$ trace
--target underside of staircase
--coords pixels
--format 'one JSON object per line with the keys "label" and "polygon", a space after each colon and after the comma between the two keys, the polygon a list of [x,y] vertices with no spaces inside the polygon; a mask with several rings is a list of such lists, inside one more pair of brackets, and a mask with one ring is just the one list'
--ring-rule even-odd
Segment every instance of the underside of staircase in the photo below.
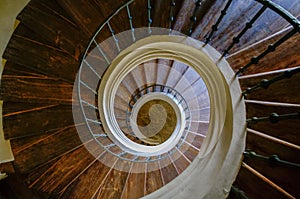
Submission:
{"label": "underside of staircase", "polygon": [[[10,141],[15,160],[8,163],[0,164],[0,172],[9,174],[7,178],[0,181],[1,195],[5,198],[139,198],[163,189],[166,185],[182,175],[198,156],[207,133],[210,120],[210,104],[208,91],[201,77],[190,67],[181,62],[162,58],[158,58],[139,65],[122,80],[116,94],[114,105],[118,117],[117,121],[123,132],[130,129],[126,117],[135,102],[145,94],[159,92],[169,95],[177,96],[184,111],[186,109],[178,96],[182,96],[191,107],[194,102],[199,105],[189,109],[192,119],[189,124],[189,133],[181,146],[185,150],[179,150],[163,158],[151,161],[132,158],[127,154],[120,152],[111,153],[115,145],[109,138],[101,140],[101,136],[105,137],[105,129],[98,121],[90,120],[92,124],[82,123],[74,121],[74,115],[82,116],[82,111],[90,108],[98,110],[98,82],[93,88],[91,79],[107,72],[105,68],[93,68],[88,61],[96,63],[107,61],[105,56],[96,55],[86,58],[90,47],[96,48],[100,43],[125,31],[129,31],[130,40],[135,29],[157,27],[177,31],[214,48],[220,53],[220,59],[225,58],[235,73],[241,88],[240,98],[244,100],[246,107],[246,145],[236,178],[230,190],[224,190],[224,194],[230,198],[300,198],[299,182],[300,176],[300,139],[299,135],[300,123],[300,22],[300,0],[274,0],[285,12],[281,15],[275,12],[278,7],[273,8],[269,1],[257,0],[205,0],[201,1],[183,0],[138,0],[134,1],[78,0],[31,0],[16,18],[19,22],[6,48],[2,58],[6,60],[1,80],[0,96],[3,101],[3,129],[5,138]],[[74,110],[74,84],[77,80],[78,71],[85,67],[90,68],[79,87],[85,95],[94,95],[95,101],[81,100],[86,105]],[[160,134],[149,139],[138,139],[128,134],[128,138],[139,144],[150,146],[163,142],[164,129],[173,127],[171,118]],[[83,139],[78,134],[78,129],[88,132],[97,130],[99,139]],[[140,122],[146,132],[148,116],[139,113]],[[110,60],[109,53],[113,48],[107,45],[102,48]],[[159,116],[169,118],[176,114],[170,111]],[[194,90],[189,90],[183,77],[189,80]],[[128,159],[135,161],[121,163],[122,171],[116,167],[122,161]],[[91,152],[99,144],[105,146]],[[169,107],[160,101],[160,106]],[[143,170],[143,172],[132,172],[135,170]]]}

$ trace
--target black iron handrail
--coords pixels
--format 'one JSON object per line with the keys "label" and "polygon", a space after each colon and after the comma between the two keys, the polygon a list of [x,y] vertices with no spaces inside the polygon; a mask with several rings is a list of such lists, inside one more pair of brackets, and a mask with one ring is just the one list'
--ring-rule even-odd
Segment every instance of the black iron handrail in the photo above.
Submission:
{"label": "black iron handrail", "polygon": [[253,117],[249,119],[246,120],[249,125],[259,122],[264,121],[269,121],[274,124],[274,123],[278,123],[281,120],[292,119],[296,119],[300,118],[300,113],[294,113],[284,114],[280,115],[276,113],[272,113],[268,116],[262,117]]}
{"label": "black iron handrail", "polygon": [[258,154],[253,151],[249,150],[246,150],[244,153],[244,158],[245,156],[248,160],[250,158],[263,160],[268,162],[272,166],[283,166],[295,168],[300,169],[300,164],[295,163],[287,161],[282,160],[277,156],[279,155],[273,155],[269,156],[269,157]]}
{"label": "black iron handrail", "polygon": [[263,79],[256,85],[252,87],[250,87],[243,91],[242,94],[245,97],[249,94],[258,89],[261,88],[267,89],[270,85],[281,80],[288,78],[290,78],[295,74],[300,72],[300,67],[295,69],[285,71],[283,74],[273,78],[269,80],[267,79]]}

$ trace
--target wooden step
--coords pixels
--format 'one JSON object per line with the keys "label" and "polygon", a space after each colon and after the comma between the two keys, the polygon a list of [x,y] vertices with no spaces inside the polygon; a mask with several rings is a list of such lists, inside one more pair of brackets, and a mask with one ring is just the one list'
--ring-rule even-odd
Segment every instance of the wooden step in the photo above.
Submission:
{"label": "wooden step", "polygon": [[[300,65],[299,53],[298,53],[300,49],[299,45],[294,45],[300,42],[300,34],[296,34],[289,39],[280,46],[273,52],[262,59],[259,63],[248,68],[244,73],[244,75],[260,73],[265,72],[287,68],[295,67]],[[292,30],[292,27],[287,27],[289,28],[284,29],[249,46],[235,53],[230,55],[227,59],[233,69],[236,71],[241,67],[245,66],[250,61],[253,56],[257,56],[268,48],[268,45],[273,44],[277,41],[282,37]]]}
{"label": "wooden step", "polygon": [[176,167],[175,166],[169,157],[168,157],[161,159],[159,162],[160,169],[163,181],[163,185],[165,185],[167,184],[177,177],[179,174]]}
{"label": "wooden step", "polygon": [[112,170],[112,168],[108,167],[101,162],[111,162],[113,165],[115,161],[116,163],[116,159],[111,156],[108,152],[106,152],[100,157],[101,161],[97,160],[91,165],[82,171],[81,175],[77,178],[70,182],[61,192],[59,197],[64,198],[79,198],[77,199],[86,198],[91,198],[101,191],[103,184],[108,177],[110,173]]}
{"label": "wooden step", "polygon": [[72,106],[68,105],[62,105],[54,104],[50,105],[38,104],[28,104],[28,108],[25,103],[18,103],[4,102],[3,107],[3,127],[6,139],[10,139],[19,138],[35,135],[42,135],[43,133],[47,133],[56,131],[56,130],[66,126],[73,125],[74,123],[72,115]]}
{"label": "wooden step", "polygon": [[[174,30],[187,34],[191,20],[190,19],[193,15],[194,10],[196,6],[195,1],[182,1],[180,8],[176,16],[175,21],[173,27]],[[202,13],[198,11],[196,14],[196,18],[198,15],[198,18],[200,13]]]}
{"label": "wooden step", "polygon": [[[65,155],[60,158],[38,178],[28,186],[34,189],[38,190],[41,192],[45,192],[53,196],[58,195],[61,190],[65,187],[74,179],[78,176],[80,176],[80,173],[92,163],[96,158],[88,152],[84,146],[82,146],[77,149]],[[89,148],[100,149],[96,153],[99,154],[104,151],[98,147],[98,143],[96,141],[92,141],[87,144]]]}
{"label": "wooden step", "polygon": [[167,82],[171,67],[169,66],[171,66],[173,61],[165,59],[158,59],[157,64],[157,79],[156,83],[162,85],[166,85],[166,81]]}
{"label": "wooden step", "polygon": [[[233,1],[227,12],[227,14],[223,20],[220,24],[219,28],[210,44],[214,47],[221,52],[227,48],[233,40],[245,26],[247,22],[249,22],[262,6],[262,5],[254,1],[240,2]],[[247,31],[237,44],[230,50],[230,54],[238,51],[256,42],[259,42],[263,39],[285,28],[289,23],[279,15],[268,9],[258,18],[258,20],[254,23],[252,28],[247,30]],[[289,4],[284,2],[285,9],[295,13],[299,13],[300,9],[296,2]],[[266,23],[272,18],[272,23]]]}
{"label": "wooden step", "polygon": [[3,58],[9,61],[32,69],[40,73],[53,77],[60,78],[69,82],[73,83],[79,64],[74,58],[64,51],[58,48],[51,46],[48,44],[43,43],[42,44],[43,40],[37,40],[37,36],[33,37],[30,35],[25,34],[27,30],[26,31],[26,27],[21,24],[20,23],[10,40],[3,55]]}
{"label": "wooden step", "polygon": [[[251,129],[248,129],[247,134],[246,149],[253,151],[260,155],[268,157],[275,154],[282,160],[300,164],[300,159],[299,155],[300,151],[300,146],[295,145],[282,140],[277,139],[271,136],[264,135],[260,132],[255,131]],[[247,164],[281,187],[290,193],[296,196],[300,194],[298,190],[297,182],[300,176],[297,168],[293,168],[282,166],[276,166],[272,165],[265,161],[260,160],[250,158],[252,159],[243,159]]]}
{"label": "wooden step", "polygon": [[[236,180],[234,184],[242,190],[243,190],[248,198],[260,198],[263,192],[263,197],[267,199],[280,198],[296,198],[282,189],[267,178],[262,174],[258,172],[247,164],[243,163],[239,173]],[[255,185],[252,183],[255,182]]]}
{"label": "wooden step", "polygon": [[50,134],[45,134],[40,136],[36,136],[19,139],[15,139],[11,140],[12,149],[15,157],[15,161],[14,163],[16,170],[20,173],[25,173],[30,171],[36,167],[47,162],[59,157],[71,150],[81,145],[82,143],[79,137],[75,126],[71,126],[69,127],[65,127],[58,129]]}
{"label": "wooden step", "polygon": [[[264,121],[256,123],[251,125],[251,129],[258,131],[291,143],[298,145],[300,145],[299,137],[297,133],[299,128],[299,119],[286,119],[288,120],[283,120],[273,125],[270,121]],[[274,112],[278,114],[285,114],[299,112],[300,108],[297,104],[293,106],[292,104],[288,106],[283,103],[260,103],[257,101],[246,101],[247,114],[247,118],[268,116]]]}
{"label": "wooden step", "polygon": [[71,21],[63,16],[55,10],[52,9],[45,5],[45,1],[36,1],[31,1],[22,11],[18,16],[17,19],[21,21],[21,23],[25,25],[34,32],[36,33],[56,47],[64,50],[74,57],[78,61],[88,41],[88,37],[82,32],[80,28]]}
{"label": "wooden step", "polygon": [[161,174],[158,162],[154,161],[156,162],[148,162],[147,165],[146,175],[145,190],[146,195],[151,193],[157,190],[163,186],[163,183]]}
{"label": "wooden step", "polygon": [[2,83],[0,93],[1,99],[5,101],[15,102],[32,103],[48,103],[54,104],[58,103],[67,105],[72,103],[72,92],[73,86],[70,84],[60,81],[62,80],[46,77],[19,76],[17,75],[6,75],[4,70],[2,78]]}
{"label": "wooden step", "polygon": [[98,196],[98,198],[120,198],[123,192],[124,187],[127,181],[128,173],[127,171],[129,171],[132,164],[132,163],[126,161],[118,160],[116,164],[118,164],[118,169],[122,169],[123,170],[119,170],[113,169],[108,175],[108,176],[105,181],[104,181]]}
{"label": "wooden step", "polygon": [[38,72],[37,71],[27,67],[27,68],[21,65],[13,63],[14,62],[6,61],[4,68],[4,72],[5,74],[1,75],[14,76],[28,76],[44,78],[49,76],[47,76]]}
{"label": "wooden step", "polygon": [[121,198],[123,199],[130,198],[136,199],[134,198],[140,198],[144,196],[145,194],[145,176],[146,178],[145,172],[141,172],[142,171],[145,171],[146,164],[144,163],[134,163],[132,167],[132,170],[135,171],[140,171],[140,172],[133,172],[129,173],[127,180],[127,184],[126,182]]}

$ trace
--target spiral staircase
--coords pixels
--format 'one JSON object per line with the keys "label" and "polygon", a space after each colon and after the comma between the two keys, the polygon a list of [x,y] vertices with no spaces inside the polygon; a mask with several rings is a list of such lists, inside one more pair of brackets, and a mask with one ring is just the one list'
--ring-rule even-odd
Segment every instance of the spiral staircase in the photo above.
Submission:
{"label": "spiral staircase", "polygon": [[300,157],[299,123],[300,113],[299,96],[300,48],[300,1],[264,0],[193,1],[189,0],[125,0],[115,1],[93,0],[31,0],[17,17],[19,22],[2,56],[6,61],[1,82],[1,98],[3,102],[3,127],[5,139],[10,140],[15,161],[0,165],[0,172],[6,172],[9,177],[0,182],[2,196],[8,198],[141,198],[267,198],[300,198],[298,186]]}

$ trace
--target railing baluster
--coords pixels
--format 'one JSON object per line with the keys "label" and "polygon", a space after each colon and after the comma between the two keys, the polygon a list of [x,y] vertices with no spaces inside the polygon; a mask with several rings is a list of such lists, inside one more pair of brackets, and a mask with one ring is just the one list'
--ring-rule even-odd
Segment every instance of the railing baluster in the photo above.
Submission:
{"label": "railing baluster", "polygon": [[230,195],[234,195],[235,196],[234,198],[244,199],[248,199],[249,198],[245,195],[244,191],[243,191],[238,188],[234,186],[232,186],[230,191]]}
{"label": "railing baluster", "polygon": [[252,57],[249,63],[248,63],[243,67],[242,67],[236,72],[236,76],[240,75],[241,73],[245,72],[245,70],[249,68],[251,65],[258,64],[260,60],[268,54],[275,51],[278,46],[279,46],[295,34],[298,32],[296,31],[298,30],[294,29],[292,30],[276,42],[273,44],[269,45],[267,49],[259,55],[256,57]]}
{"label": "railing baluster", "polygon": [[285,166],[289,167],[296,168],[300,169],[300,164],[295,163],[282,160],[276,155],[272,155],[269,157],[268,157],[261,155],[255,153],[254,151],[247,150],[244,152],[244,156],[249,159],[250,158],[254,158],[263,160],[268,162],[273,166]]}
{"label": "railing baluster", "polygon": [[228,1],[224,8],[221,12],[221,14],[217,21],[212,27],[212,29],[209,35],[206,39],[205,44],[208,44],[216,31],[218,30],[218,27],[221,22],[226,14],[227,14],[227,11],[230,6],[232,2],[232,0],[228,0]]}
{"label": "railing baluster", "polygon": [[82,84],[83,85],[90,90],[96,95],[98,95],[98,93],[84,82],[80,80],[79,79],[81,85]]}
{"label": "railing baluster", "polygon": [[283,74],[273,78],[269,80],[265,79],[262,79],[260,83],[252,87],[250,87],[243,91],[242,94],[245,97],[249,94],[258,89],[261,88],[267,89],[270,85],[278,81],[288,78],[292,77],[295,74],[299,72],[300,72],[300,66],[299,68],[292,70],[288,70],[283,73]]}
{"label": "railing baluster", "polygon": [[147,4],[148,14],[148,24],[149,34],[153,33],[152,32],[151,27],[152,22],[151,13],[152,6],[151,8],[151,0],[148,0],[148,6]]}
{"label": "railing baluster", "polygon": [[118,50],[118,52],[120,52],[120,48],[119,45],[118,40],[115,35],[114,32],[114,31],[111,26],[109,22],[108,20],[107,25],[111,33],[115,43]]}
{"label": "railing baluster", "polygon": [[101,125],[102,125],[102,123],[98,121],[88,118],[86,118],[87,121]]}
{"label": "railing baluster", "polygon": [[130,26],[132,37],[133,42],[137,41],[136,40],[135,35],[135,31],[134,33],[135,30],[133,26],[131,13],[130,12],[129,6],[127,4],[126,9],[127,7],[127,13],[130,25]]}
{"label": "railing baluster", "polygon": [[93,136],[98,138],[99,137],[107,137],[107,135],[105,134],[93,134]]}
{"label": "railing baluster", "polygon": [[96,40],[94,39],[93,41],[101,55],[103,56],[108,65],[110,65],[110,61],[108,59],[106,55],[98,44]]}
{"label": "railing baluster", "polygon": [[95,106],[84,100],[80,99],[81,101],[82,102],[95,109],[96,110],[97,110],[99,109]]}
{"label": "railing baluster", "polygon": [[193,14],[190,18],[190,22],[188,32],[188,36],[192,36],[191,35],[193,31],[194,25],[197,20],[197,19],[196,15],[202,3],[202,0],[198,0],[195,2],[196,6],[193,11]]}
{"label": "railing baluster", "polygon": [[274,124],[274,123],[278,123],[281,120],[292,119],[296,119],[300,118],[300,113],[294,113],[284,114],[280,115],[276,113],[272,113],[268,116],[264,117],[253,117],[249,119],[246,120],[249,125],[251,125],[251,124],[263,121],[269,121]]}
{"label": "railing baluster", "polygon": [[82,60],[85,62],[83,63],[86,63],[89,68],[94,72],[99,79],[101,79],[101,77],[91,65],[90,65],[86,59]]}
{"label": "railing baluster", "polygon": [[171,0],[171,2],[170,7],[171,5],[170,9],[169,24],[169,31],[171,32],[172,31],[172,27],[175,19],[174,18],[174,9],[176,5],[175,0]]}
{"label": "railing baluster", "polygon": [[246,32],[247,30],[251,28],[254,23],[264,12],[267,8],[267,7],[265,4],[255,15],[248,23],[247,22],[244,28],[238,35],[239,36],[234,37],[232,42],[226,50],[224,50],[223,55],[224,56],[229,53],[229,52],[235,44],[239,43],[239,42],[241,38]]}

